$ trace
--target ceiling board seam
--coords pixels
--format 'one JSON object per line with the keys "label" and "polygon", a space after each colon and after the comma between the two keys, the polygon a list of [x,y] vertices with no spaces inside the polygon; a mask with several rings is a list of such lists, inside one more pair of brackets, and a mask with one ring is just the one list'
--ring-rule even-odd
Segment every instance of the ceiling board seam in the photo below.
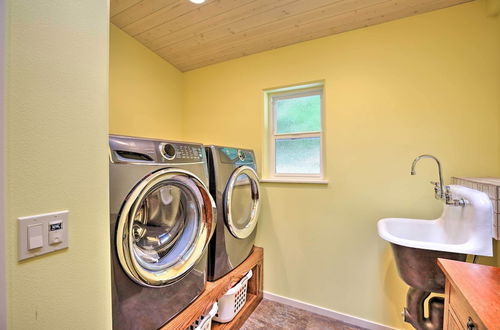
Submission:
{"label": "ceiling board seam", "polygon": [[[165,5],[151,12],[150,12],[144,16],[142,16],[134,21],[120,27],[121,29],[125,28],[130,25],[147,17],[156,13],[161,10],[165,9],[167,7],[174,7],[178,4],[175,2],[179,2],[176,0],[171,0],[173,1],[169,2]],[[151,0],[144,0],[139,3],[143,3]]]}
{"label": "ceiling board seam", "polygon": [[124,9],[116,13],[115,13],[111,16],[109,17],[111,18],[121,13],[130,8],[134,6],[138,3],[142,1],[139,0],[138,1],[128,7],[127,7]]}
{"label": "ceiling board seam", "polygon": [[[162,22],[149,28],[134,35],[134,37],[157,27],[164,24],[180,18],[193,12],[198,11],[202,8],[200,7],[206,6],[214,2],[210,2],[198,7],[196,7],[191,10],[189,10],[178,16],[174,17],[173,18]],[[146,18],[149,16],[154,14],[161,10],[164,10],[166,6],[165,6],[139,19],[124,26],[123,25],[123,30],[133,24],[136,24],[137,22]],[[170,7],[175,7],[175,4],[172,6]]]}

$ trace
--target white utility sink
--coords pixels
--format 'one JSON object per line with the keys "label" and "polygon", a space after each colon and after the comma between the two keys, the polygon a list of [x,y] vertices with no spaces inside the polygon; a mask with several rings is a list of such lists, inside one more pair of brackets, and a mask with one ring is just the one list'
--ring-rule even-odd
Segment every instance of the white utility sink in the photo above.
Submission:
{"label": "white utility sink", "polygon": [[493,256],[492,244],[493,209],[489,198],[485,193],[461,186],[451,185],[450,191],[455,199],[463,199],[467,202],[465,206],[444,205],[443,213],[438,219],[432,220],[397,218],[386,218],[379,220],[377,225],[379,236],[390,243],[413,248],[460,253],[465,254],[488,256]]}

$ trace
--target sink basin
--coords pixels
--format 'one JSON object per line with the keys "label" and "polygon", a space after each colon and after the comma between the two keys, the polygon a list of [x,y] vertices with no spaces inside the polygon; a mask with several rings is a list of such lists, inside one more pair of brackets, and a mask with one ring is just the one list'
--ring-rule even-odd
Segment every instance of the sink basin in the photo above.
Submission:
{"label": "sink basin", "polygon": [[437,265],[437,259],[442,258],[465,261],[468,254],[488,256],[492,256],[492,239],[493,211],[491,201],[485,193],[464,187],[455,185],[449,187],[454,200],[467,200],[464,206],[445,205],[442,214],[438,219],[432,220],[397,218],[386,218],[378,221],[378,234],[385,240],[390,242],[394,255],[398,272],[400,276],[410,287],[407,294],[407,306],[403,312],[404,320],[420,330],[438,330],[443,328],[444,302],[443,297],[432,297],[427,301],[428,307],[428,318],[424,312],[424,303],[431,292],[444,293],[445,279],[444,275]]}
{"label": "sink basin", "polygon": [[466,206],[459,206],[445,205],[442,214],[438,219],[430,220],[399,218],[387,218],[379,220],[377,225],[379,236],[389,242],[401,246],[421,249],[487,256],[493,256],[492,239],[493,213],[491,201],[485,193],[461,186],[451,185],[450,190],[455,199],[463,199],[467,201]]}

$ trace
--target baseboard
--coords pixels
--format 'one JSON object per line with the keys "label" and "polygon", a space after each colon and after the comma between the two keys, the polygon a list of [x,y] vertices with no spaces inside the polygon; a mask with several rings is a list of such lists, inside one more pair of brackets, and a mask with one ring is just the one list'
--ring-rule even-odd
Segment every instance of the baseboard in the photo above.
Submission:
{"label": "baseboard", "polygon": [[367,329],[376,330],[394,330],[394,328],[381,324],[347,314],[338,312],[328,309],[293,299],[274,294],[268,292],[264,292],[264,299],[266,299],[284,304],[301,309],[314,313],[339,320],[340,321],[356,326],[362,327]]}

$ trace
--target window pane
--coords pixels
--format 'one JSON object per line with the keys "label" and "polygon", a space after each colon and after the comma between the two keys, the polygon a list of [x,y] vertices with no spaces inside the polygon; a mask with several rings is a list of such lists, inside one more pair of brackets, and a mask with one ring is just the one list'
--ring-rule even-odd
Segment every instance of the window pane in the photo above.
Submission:
{"label": "window pane", "polygon": [[303,132],[320,131],[321,125],[321,99],[320,95],[312,95],[285,99],[278,99],[274,101],[274,107],[276,119],[276,133],[292,133]]}
{"label": "window pane", "polygon": [[313,138],[279,139],[275,140],[275,169],[276,173],[305,174],[320,174],[320,137],[315,137]]}

